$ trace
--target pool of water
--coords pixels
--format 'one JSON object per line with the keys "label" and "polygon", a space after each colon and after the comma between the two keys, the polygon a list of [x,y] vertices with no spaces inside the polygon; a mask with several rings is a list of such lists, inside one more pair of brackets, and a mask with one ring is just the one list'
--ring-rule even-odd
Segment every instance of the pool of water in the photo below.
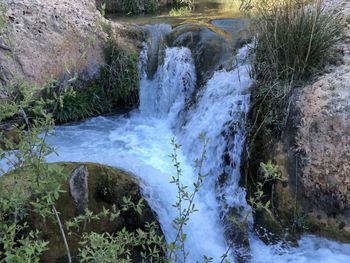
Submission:
{"label": "pool of water", "polygon": [[175,26],[182,24],[194,23],[199,24],[210,24],[211,21],[216,19],[235,18],[243,18],[243,14],[240,10],[240,0],[197,0],[192,8],[187,8],[185,7],[181,8],[168,7],[162,9],[155,14],[147,15],[140,15],[130,16],[117,14],[108,16],[108,18],[115,21],[136,24],[138,25],[166,23]]}

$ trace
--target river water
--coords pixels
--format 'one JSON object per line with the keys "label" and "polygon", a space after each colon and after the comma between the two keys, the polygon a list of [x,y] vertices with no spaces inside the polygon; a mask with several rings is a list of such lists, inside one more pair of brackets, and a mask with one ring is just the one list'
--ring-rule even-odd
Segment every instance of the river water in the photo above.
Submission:
{"label": "river water", "polygon": [[[189,252],[189,262],[201,262],[204,255],[212,257],[215,262],[220,262],[230,243],[226,236],[225,215],[230,208],[237,208],[241,211],[249,211],[244,189],[239,186],[241,157],[245,140],[247,115],[250,105],[250,89],[253,82],[249,73],[250,64],[247,58],[249,47],[244,46],[236,51],[234,56],[226,57],[228,66],[216,68],[202,86],[198,87],[197,65],[192,52],[188,47],[160,45],[160,41],[174,30],[170,24],[144,26],[150,33],[149,42],[144,44],[144,48],[140,56],[140,107],[127,114],[92,118],[80,123],[60,126],[55,129],[55,135],[49,137],[48,142],[54,146],[58,154],[49,156],[48,161],[96,162],[120,168],[132,173],[139,179],[144,197],[157,214],[160,224],[168,242],[173,241],[176,233],[172,223],[179,213],[174,207],[178,193],[175,185],[169,182],[176,173],[171,157],[173,150],[171,142],[174,138],[181,146],[178,155],[182,171],[181,182],[188,187],[189,192],[193,191],[193,184],[197,179],[198,171],[194,161],[202,155],[202,143],[198,136],[203,133],[209,141],[206,150],[207,156],[202,172],[209,174],[194,201],[198,212],[193,213],[184,230],[187,234],[186,247]],[[273,245],[266,245],[250,230],[249,239],[252,262],[262,263],[279,262],[308,262],[345,263],[350,262],[350,245],[341,244],[314,236],[304,236],[299,242],[299,247],[287,247],[281,244]],[[217,19],[206,19],[206,22],[218,27],[227,33],[234,34],[231,26],[225,29],[224,25],[232,25],[232,19],[226,20],[221,17]],[[159,54],[160,48],[162,55],[157,63],[155,72],[150,73],[147,69],[152,57]],[[213,6],[225,6],[226,1],[212,1]],[[198,14],[209,14],[212,10],[202,8]],[[225,181],[220,181],[225,174]],[[231,261],[235,260],[232,252]]]}

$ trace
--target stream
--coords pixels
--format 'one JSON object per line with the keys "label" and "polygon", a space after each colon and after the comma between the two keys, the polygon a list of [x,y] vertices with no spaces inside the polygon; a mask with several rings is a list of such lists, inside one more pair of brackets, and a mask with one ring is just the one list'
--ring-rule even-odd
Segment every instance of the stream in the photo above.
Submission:
{"label": "stream", "polygon": [[[229,66],[215,70],[202,87],[198,88],[196,66],[191,50],[186,47],[170,47],[161,43],[173,30],[168,24],[146,26],[150,33],[149,43],[145,45],[140,57],[140,107],[128,114],[105,117],[101,116],[76,124],[57,127],[55,136],[50,137],[48,142],[56,147],[58,155],[49,157],[49,161],[97,162],[120,168],[133,173],[140,181],[143,195],[158,216],[160,224],[168,242],[173,241],[176,233],[172,223],[178,212],[172,205],[176,202],[177,187],[169,182],[176,173],[171,157],[173,150],[171,141],[174,137],[176,142],[182,145],[178,155],[182,171],[181,181],[191,193],[198,172],[193,161],[201,156],[202,144],[198,137],[203,132],[209,141],[207,147],[207,156],[202,172],[209,174],[195,199],[197,212],[193,213],[184,230],[187,234],[186,247],[190,253],[188,262],[202,261],[204,255],[214,258],[214,262],[219,262],[229,246],[225,226],[225,214],[233,207],[246,212],[249,208],[245,198],[245,190],[239,186],[241,157],[245,140],[245,126],[247,114],[249,110],[251,78],[249,72],[249,60],[245,59],[250,47],[244,46],[237,51],[234,57],[229,59]],[[329,263],[350,262],[350,245],[345,245],[313,236],[306,236],[301,239],[298,247],[287,247],[281,244],[266,246],[254,233],[250,231],[251,262],[325,262]],[[154,62],[154,55],[159,59],[155,72],[150,73],[149,63]],[[219,183],[223,174],[225,178],[224,182]],[[225,50],[221,55],[226,56]]]}
{"label": "stream", "polygon": [[[198,135],[204,134],[208,140],[206,159],[201,173],[208,174],[194,201],[198,212],[193,213],[184,230],[187,234],[186,247],[189,252],[188,262],[202,262],[203,256],[213,257],[214,262],[220,262],[229,245],[225,217],[233,207],[243,212],[249,210],[245,190],[239,186],[241,157],[245,144],[247,115],[250,108],[250,88],[253,82],[249,73],[250,65],[248,57],[249,45],[233,49],[243,31],[244,23],[238,19],[227,18],[226,11],[218,18],[205,20],[200,27],[186,26],[185,19],[165,23],[163,16],[161,23],[140,22],[149,33],[148,37],[140,56],[140,107],[128,113],[110,116],[101,116],[78,123],[56,127],[55,135],[48,137],[48,143],[54,146],[58,155],[49,156],[48,161],[96,162],[120,168],[133,174],[139,179],[144,197],[157,215],[167,241],[172,242],[177,234],[172,223],[179,213],[173,206],[176,201],[178,192],[176,185],[169,183],[176,173],[171,156],[173,149],[171,142],[173,138],[181,146],[178,155],[182,170],[181,181],[191,192],[197,179],[198,171],[194,161],[201,156],[203,145]],[[342,244],[313,236],[304,236],[299,242],[299,247],[287,247],[282,244],[266,245],[250,230],[249,237],[251,258],[247,257],[247,262],[268,263],[272,262],[345,263],[350,262],[350,245]],[[213,67],[197,70],[203,61],[215,59],[211,57],[200,58],[204,54],[196,51],[213,43],[221,43],[220,56]],[[186,39],[195,31],[201,43],[189,44]],[[208,9],[204,9],[199,12],[198,17],[204,14],[208,17]],[[234,262],[235,251],[232,251],[230,260]],[[174,23],[181,27],[181,31],[175,28]],[[172,41],[165,42],[169,35]],[[212,1],[219,4],[226,1]],[[237,27],[232,31],[232,25]]]}

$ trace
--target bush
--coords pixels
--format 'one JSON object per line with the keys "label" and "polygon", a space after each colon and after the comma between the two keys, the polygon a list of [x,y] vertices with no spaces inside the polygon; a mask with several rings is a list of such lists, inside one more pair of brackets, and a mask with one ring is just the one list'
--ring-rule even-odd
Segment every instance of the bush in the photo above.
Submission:
{"label": "bush", "polygon": [[51,82],[46,85],[41,95],[47,111],[52,113],[54,119],[59,123],[63,123],[82,120],[83,119],[101,114],[111,111],[112,105],[107,99],[104,90],[101,88],[97,87],[95,83],[86,83],[88,88],[79,89],[75,89],[72,87],[68,87],[63,89],[58,86],[56,82]]}

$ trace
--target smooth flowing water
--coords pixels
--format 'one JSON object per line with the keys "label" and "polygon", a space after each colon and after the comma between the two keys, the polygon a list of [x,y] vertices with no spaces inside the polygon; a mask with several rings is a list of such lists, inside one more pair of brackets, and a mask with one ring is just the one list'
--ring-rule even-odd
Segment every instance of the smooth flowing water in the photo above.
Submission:
{"label": "smooth flowing water", "polygon": [[[174,138],[182,146],[178,154],[182,170],[181,182],[189,187],[188,191],[192,191],[198,173],[194,160],[200,157],[202,150],[202,145],[198,137],[203,132],[209,141],[207,148],[207,159],[204,164],[203,173],[209,173],[195,200],[198,211],[192,215],[185,229],[187,235],[186,248],[190,253],[188,262],[202,261],[204,255],[214,258],[214,262],[220,262],[230,243],[226,236],[225,213],[231,208],[249,209],[245,199],[245,190],[238,185],[240,177],[239,167],[245,139],[246,119],[249,108],[251,79],[249,73],[249,61],[246,60],[247,46],[240,49],[228,69],[216,70],[200,88],[197,84],[196,67],[192,52],[187,47],[166,47],[160,44],[163,38],[173,30],[168,25],[146,26],[152,32],[149,43],[145,45],[140,57],[140,107],[132,112],[122,115],[92,118],[81,123],[57,127],[54,136],[49,137],[48,142],[54,146],[58,154],[49,156],[48,160],[52,162],[61,161],[96,162],[120,168],[133,173],[140,181],[143,195],[156,213],[167,241],[172,242],[176,234],[172,221],[179,214],[172,205],[177,201],[177,187],[169,182],[176,173],[170,155],[174,152],[170,141]],[[276,262],[338,262],[342,263],[350,262],[350,245],[345,245],[312,236],[307,236],[300,240],[299,247],[290,248],[280,245],[266,245],[250,232],[250,246],[253,262],[265,263]],[[149,62],[157,63],[154,73],[149,68]],[[225,180],[221,181],[224,174]]]}

